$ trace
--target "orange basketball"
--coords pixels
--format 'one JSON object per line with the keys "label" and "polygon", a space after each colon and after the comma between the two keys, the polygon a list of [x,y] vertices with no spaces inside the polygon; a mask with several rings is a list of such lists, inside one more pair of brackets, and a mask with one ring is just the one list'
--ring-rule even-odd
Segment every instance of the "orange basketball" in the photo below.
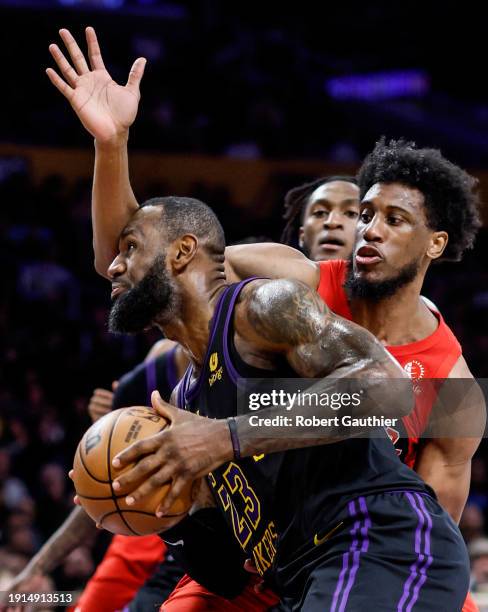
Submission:
{"label": "orange basketball", "polygon": [[93,520],[112,533],[127,535],[144,535],[162,532],[179,522],[188,512],[192,504],[192,485],[188,487],[175,502],[166,516],[158,519],[155,515],[155,511],[164,498],[170,485],[163,486],[151,495],[130,506],[125,503],[125,497],[131,492],[122,490],[114,491],[112,484],[116,477],[132,468],[134,463],[119,470],[112,466],[112,459],[120,452],[135,442],[160,432],[168,425],[168,421],[148,407],[132,407],[112,411],[93,424],[84,435],[78,446],[74,460],[73,482],[82,507]]}

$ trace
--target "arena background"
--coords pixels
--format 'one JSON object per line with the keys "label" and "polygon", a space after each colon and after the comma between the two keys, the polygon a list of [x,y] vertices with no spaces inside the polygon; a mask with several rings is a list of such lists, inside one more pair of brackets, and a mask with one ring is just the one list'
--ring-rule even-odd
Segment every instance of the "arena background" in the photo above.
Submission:
{"label": "arena background", "polygon": [[[134,338],[113,337],[105,330],[110,287],[94,273],[89,211],[93,144],[65,100],[50,84],[43,70],[52,63],[47,44],[59,41],[56,30],[66,26],[80,39],[87,24],[96,28],[107,67],[115,79],[124,83],[134,57],[148,57],[139,115],[130,137],[132,179],[138,199],[172,192],[201,198],[218,212],[231,242],[252,234],[279,238],[284,192],[307,179],[331,173],[352,173],[380,135],[403,136],[424,145],[440,147],[449,158],[472,171],[481,181],[482,194],[488,195],[488,101],[481,61],[485,48],[485,20],[473,3],[419,3],[343,3],[319,14],[314,3],[302,2],[292,10],[279,3],[236,3],[211,0],[196,2],[164,2],[160,0],[0,0],[0,237],[1,268],[0,331],[0,581],[19,569],[62,521],[71,508],[72,492],[66,475],[77,442],[89,423],[86,408],[93,387],[105,386],[140,361],[157,335]],[[488,377],[488,251],[486,227],[462,263],[433,266],[423,292],[437,304],[462,343],[467,361],[476,377]],[[485,536],[488,515],[487,446],[484,442],[473,463],[472,492],[461,526],[467,541]],[[108,539],[103,535],[74,552],[54,575],[58,589],[80,589],[93,570]],[[482,542],[477,589],[488,590],[488,540]]]}

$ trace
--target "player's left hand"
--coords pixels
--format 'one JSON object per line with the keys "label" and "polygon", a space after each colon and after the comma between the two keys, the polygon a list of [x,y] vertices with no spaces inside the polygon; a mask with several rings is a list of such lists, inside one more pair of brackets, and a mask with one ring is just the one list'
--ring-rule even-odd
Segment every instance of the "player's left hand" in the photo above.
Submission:
{"label": "player's left hand", "polygon": [[164,516],[186,486],[232,458],[233,452],[227,420],[209,419],[175,407],[163,401],[158,392],[154,391],[151,398],[153,407],[160,415],[170,421],[170,425],[159,433],[135,443],[114,457],[113,466],[119,469],[129,464],[137,462],[135,466],[116,479],[112,484],[115,491],[127,491],[126,503],[130,506],[171,481],[171,486],[163,501],[156,511],[156,516]]}

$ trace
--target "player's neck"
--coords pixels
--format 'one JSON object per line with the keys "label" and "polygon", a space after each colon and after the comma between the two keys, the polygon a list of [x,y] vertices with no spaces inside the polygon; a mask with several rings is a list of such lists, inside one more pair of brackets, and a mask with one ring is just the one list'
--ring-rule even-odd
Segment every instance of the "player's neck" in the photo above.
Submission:
{"label": "player's neck", "polygon": [[204,360],[209,340],[211,323],[217,301],[226,285],[225,279],[212,280],[204,279],[197,292],[194,287],[188,291],[183,290],[181,304],[178,314],[170,322],[161,327],[165,336],[181,345],[195,366],[199,367]]}
{"label": "player's neck", "polygon": [[392,296],[378,302],[372,302],[357,298],[352,298],[350,306],[354,321],[369,330],[381,342],[387,346],[395,346],[407,344],[421,340],[432,334],[438,326],[438,320],[424,303],[420,297],[422,282],[413,282],[401,288]]}

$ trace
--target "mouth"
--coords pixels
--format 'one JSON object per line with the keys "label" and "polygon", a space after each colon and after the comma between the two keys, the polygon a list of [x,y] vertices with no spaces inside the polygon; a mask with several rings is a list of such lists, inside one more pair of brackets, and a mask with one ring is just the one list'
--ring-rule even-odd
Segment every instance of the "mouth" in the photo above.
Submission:
{"label": "mouth", "polygon": [[124,285],[119,283],[113,283],[112,285],[111,298],[113,300],[125,291],[127,290],[127,286]]}
{"label": "mouth", "polygon": [[375,264],[380,262],[383,258],[379,250],[374,247],[370,246],[362,246],[357,252],[355,258],[357,264],[364,265],[370,265]]}
{"label": "mouth", "polygon": [[337,251],[345,245],[345,242],[339,238],[332,236],[326,236],[319,240],[318,244],[321,249],[328,251]]}

